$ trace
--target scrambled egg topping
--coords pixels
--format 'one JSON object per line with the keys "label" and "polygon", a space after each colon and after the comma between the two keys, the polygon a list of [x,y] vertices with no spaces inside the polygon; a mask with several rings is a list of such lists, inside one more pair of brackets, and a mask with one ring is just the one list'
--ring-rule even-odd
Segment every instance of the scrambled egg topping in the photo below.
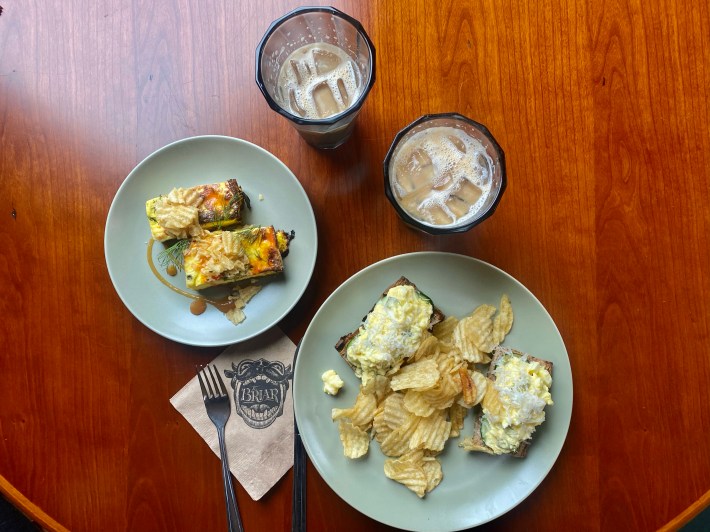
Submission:
{"label": "scrambled egg topping", "polygon": [[323,391],[328,394],[332,395],[336,395],[342,387],[343,387],[344,383],[337,373],[331,369],[323,373],[321,377],[324,384]]}
{"label": "scrambled egg topping", "polygon": [[422,298],[416,289],[408,284],[391,288],[384,297],[377,303],[360,328],[359,334],[352,340],[347,349],[347,358],[354,366],[364,385],[375,375],[381,375],[398,369],[404,360],[413,354],[421,342],[422,334],[427,330],[433,309],[432,304],[426,299]]}
{"label": "scrambled egg topping", "polygon": [[554,404],[549,391],[552,381],[550,373],[538,362],[510,355],[505,357],[495,370],[496,379],[494,384],[499,400],[483,406],[484,415],[482,421],[481,434],[485,443],[497,454],[514,452],[522,442],[530,438],[536,427],[545,420],[544,406]]}

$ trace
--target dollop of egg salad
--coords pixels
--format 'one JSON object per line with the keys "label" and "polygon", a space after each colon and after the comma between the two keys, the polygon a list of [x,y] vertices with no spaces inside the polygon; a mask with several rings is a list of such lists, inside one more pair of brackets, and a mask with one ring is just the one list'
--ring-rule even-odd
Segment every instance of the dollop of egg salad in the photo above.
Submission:
{"label": "dollop of egg salad", "polygon": [[512,354],[502,356],[494,370],[495,378],[492,388],[486,395],[482,403],[481,436],[486,445],[496,454],[514,453],[523,441],[530,439],[536,428],[545,420],[545,406],[554,404],[549,389],[552,383],[551,374],[537,361]]}
{"label": "dollop of egg salad", "polygon": [[354,367],[364,386],[375,375],[383,375],[398,370],[404,360],[413,355],[421,342],[423,333],[427,330],[433,310],[432,301],[411,285],[401,285],[390,288],[383,298],[379,300],[360,327],[358,333],[347,346],[347,359]]}

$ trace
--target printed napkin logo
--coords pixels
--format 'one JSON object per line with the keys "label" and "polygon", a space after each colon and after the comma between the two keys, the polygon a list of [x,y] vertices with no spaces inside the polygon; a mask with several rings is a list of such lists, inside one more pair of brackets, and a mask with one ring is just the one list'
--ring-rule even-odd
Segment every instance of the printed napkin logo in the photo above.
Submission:
{"label": "printed napkin logo", "polygon": [[245,359],[236,364],[232,362],[232,370],[224,370],[224,374],[231,379],[237,413],[250,428],[261,429],[268,427],[282,414],[289,382],[293,375],[290,365],[286,366],[280,361],[271,362],[262,358],[258,360]]}

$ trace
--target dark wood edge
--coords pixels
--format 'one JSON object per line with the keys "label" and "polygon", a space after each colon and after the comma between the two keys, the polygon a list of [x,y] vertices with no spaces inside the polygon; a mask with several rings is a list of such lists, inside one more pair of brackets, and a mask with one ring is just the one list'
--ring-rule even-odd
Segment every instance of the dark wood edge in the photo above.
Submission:
{"label": "dark wood edge", "polygon": [[37,524],[44,530],[54,532],[69,532],[69,530],[60,524],[46,513],[38,506],[32,502],[18,490],[4,477],[0,474],[0,493],[15,507],[30,520]]}
{"label": "dark wood edge", "polygon": [[667,532],[679,530],[700,514],[704,510],[710,506],[710,489],[687,508],[664,526],[658,529],[661,532]]}

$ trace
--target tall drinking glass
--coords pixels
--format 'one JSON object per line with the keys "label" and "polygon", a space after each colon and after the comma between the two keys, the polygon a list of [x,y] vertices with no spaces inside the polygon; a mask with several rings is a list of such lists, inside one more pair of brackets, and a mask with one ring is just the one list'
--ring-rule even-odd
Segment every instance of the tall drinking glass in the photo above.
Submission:
{"label": "tall drinking glass", "polygon": [[355,119],[375,81],[375,48],[360,22],[332,7],[302,7],[288,13],[271,24],[256,49],[256,82],[270,107],[288,119],[306,141],[316,148],[336,148],[345,142],[352,133]]}

